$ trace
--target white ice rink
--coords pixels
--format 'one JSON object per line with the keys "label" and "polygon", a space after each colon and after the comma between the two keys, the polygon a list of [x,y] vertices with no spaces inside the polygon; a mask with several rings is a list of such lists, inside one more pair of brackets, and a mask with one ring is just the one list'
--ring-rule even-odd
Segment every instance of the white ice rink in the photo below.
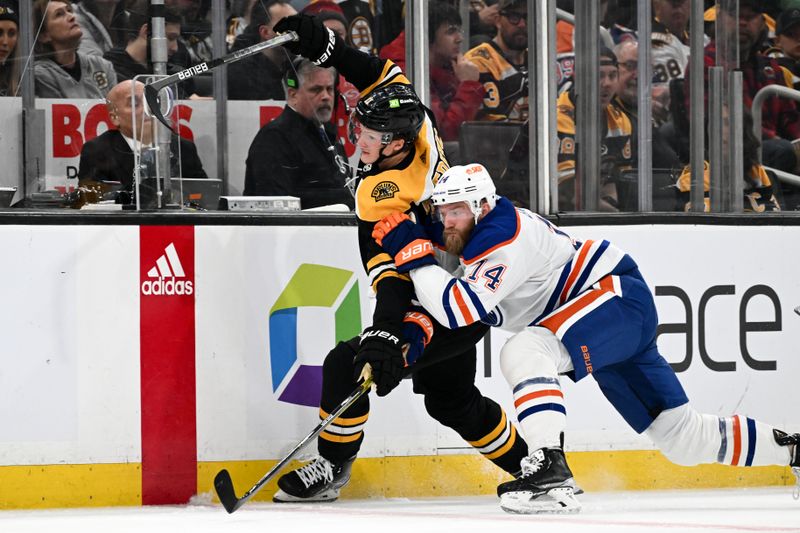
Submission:
{"label": "white ice rink", "polygon": [[552,532],[561,533],[584,532],[712,532],[800,532],[800,501],[792,499],[791,487],[778,488],[705,491],[635,492],[594,493],[582,495],[583,511],[576,515],[509,515],[500,510],[494,497],[416,500],[398,499],[370,500],[345,500],[328,504],[271,504],[250,502],[232,515],[215,505],[37,511],[0,511],[0,533],[304,533],[362,532],[377,533],[469,533]]}

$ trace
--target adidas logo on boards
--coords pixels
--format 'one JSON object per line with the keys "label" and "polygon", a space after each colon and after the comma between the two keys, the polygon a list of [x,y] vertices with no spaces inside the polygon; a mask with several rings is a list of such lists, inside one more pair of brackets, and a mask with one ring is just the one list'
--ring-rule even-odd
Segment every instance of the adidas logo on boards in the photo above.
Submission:
{"label": "adidas logo on boards", "polygon": [[147,274],[148,278],[154,278],[142,282],[141,287],[142,294],[147,295],[193,295],[193,283],[189,280],[182,280],[176,278],[184,278],[185,274],[184,270],[175,248],[174,243],[170,243],[165,249],[164,254],[159,257],[156,261],[156,266],[150,269]]}

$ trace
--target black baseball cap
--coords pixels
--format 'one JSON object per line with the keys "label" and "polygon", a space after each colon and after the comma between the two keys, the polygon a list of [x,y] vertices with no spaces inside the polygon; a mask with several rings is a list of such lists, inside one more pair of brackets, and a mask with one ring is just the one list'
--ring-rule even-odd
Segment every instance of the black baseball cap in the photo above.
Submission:
{"label": "black baseball cap", "polygon": [[19,16],[17,6],[13,3],[7,0],[0,0],[0,20],[9,20],[14,22],[19,27]]}
{"label": "black baseball cap", "polygon": [[780,35],[785,33],[800,22],[800,8],[790,8],[792,9],[787,9],[782,12],[777,19],[775,33]]}
{"label": "black baseball cap", "polygon": [[497,3],[499,3],[499,10],[503,10],[515,7],[523,7],[527,8],[527,2],[524,0],[501,0]]}

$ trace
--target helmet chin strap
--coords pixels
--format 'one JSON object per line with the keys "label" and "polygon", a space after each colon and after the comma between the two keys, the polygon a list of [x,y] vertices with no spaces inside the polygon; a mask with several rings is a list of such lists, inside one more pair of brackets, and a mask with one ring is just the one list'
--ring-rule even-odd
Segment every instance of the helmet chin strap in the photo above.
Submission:
{"label": "helmet chin strap", "polygon": [[383,161],[407,150],[408,141],[404,140],[404,145],[393,153],[388,155],[384,154],[384,151],[388,143],[384,144],[381,149],[377,158],[373,165],[379,165]]}

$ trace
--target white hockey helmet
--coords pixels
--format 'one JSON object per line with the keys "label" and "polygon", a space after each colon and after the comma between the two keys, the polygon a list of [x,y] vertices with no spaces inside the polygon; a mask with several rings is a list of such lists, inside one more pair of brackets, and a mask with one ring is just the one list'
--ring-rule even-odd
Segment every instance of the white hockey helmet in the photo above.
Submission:
{"label": "white hockey helmet", "polygon": [[453,166],[445,172],[434,187],[432,195],[432,203],[436,206],[460,202],[467,202],[474,216],[476,223],[481,213],[481,205],[484,200],[489,204],[490,208],[494,208],[497,199],[495,186],[490,175],[484,166],[478,163],[459,166]]}

